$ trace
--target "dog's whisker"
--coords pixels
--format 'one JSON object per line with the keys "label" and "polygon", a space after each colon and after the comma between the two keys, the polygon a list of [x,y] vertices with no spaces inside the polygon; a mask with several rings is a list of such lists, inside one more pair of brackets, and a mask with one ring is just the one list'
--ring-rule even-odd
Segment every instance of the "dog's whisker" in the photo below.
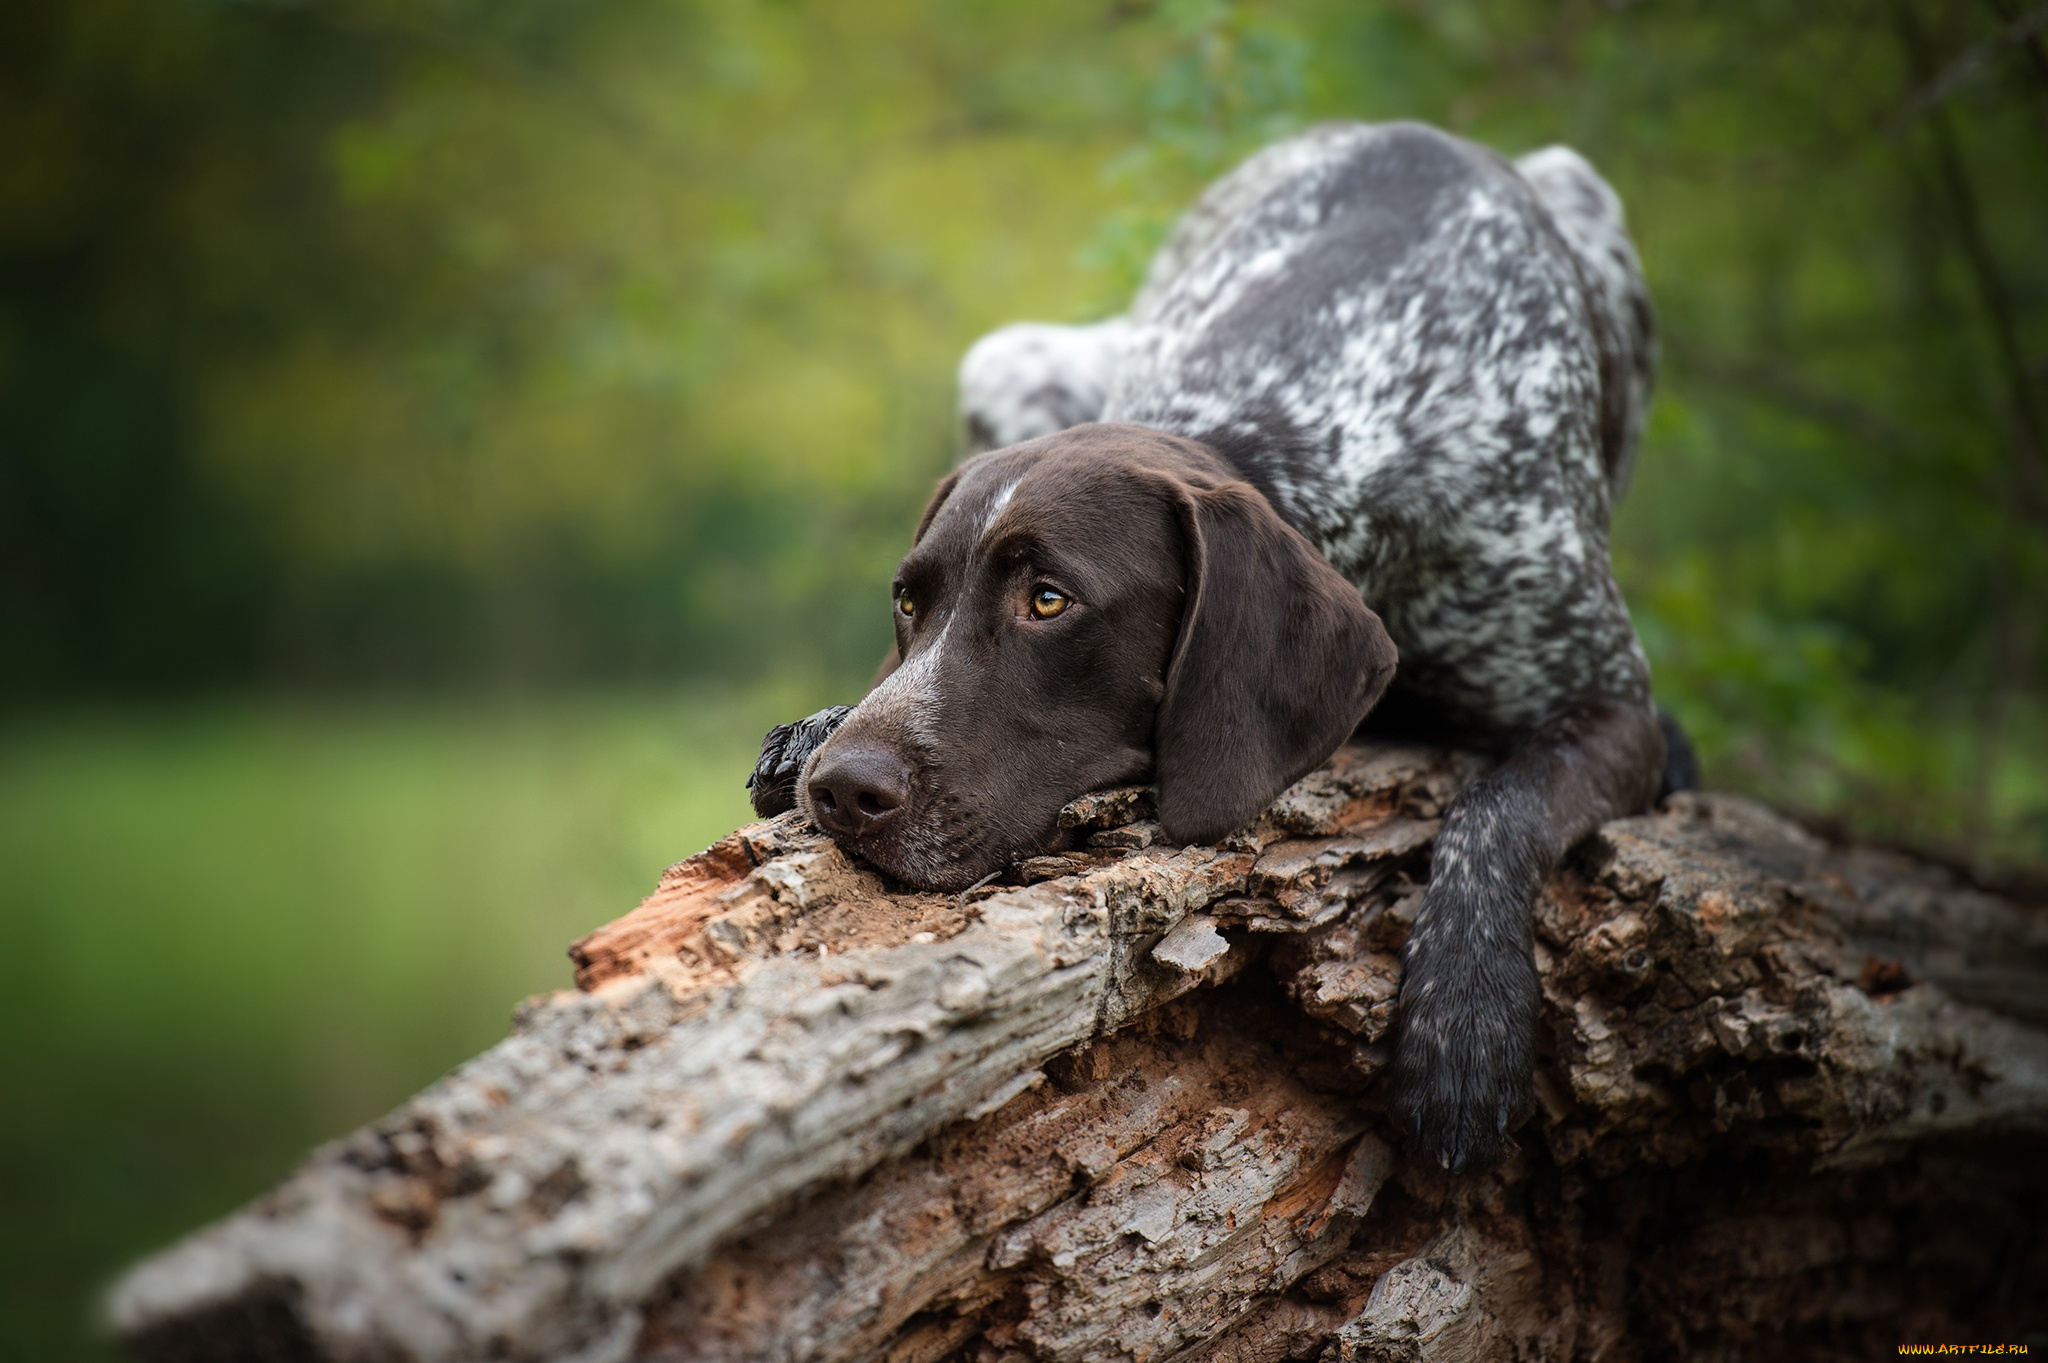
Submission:
{"label": "dog's whisker", "polygon": [[960,892],[956,900],[956,906],[964,907],[970,894],[996,880],[1007,868],[1001,868],[990,872]]}

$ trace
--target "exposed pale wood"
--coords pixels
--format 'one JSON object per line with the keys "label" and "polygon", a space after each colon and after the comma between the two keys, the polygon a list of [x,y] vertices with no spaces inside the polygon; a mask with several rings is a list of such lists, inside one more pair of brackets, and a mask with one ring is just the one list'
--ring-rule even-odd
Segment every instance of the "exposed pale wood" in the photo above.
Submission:
{"label": "exposed pale wood", "polygon": [[[271,1196],[137,1268],[110,1299],[116,1327],[152,1357],[843,1359],[1204,1359],[1674,1356],[1763,1327],[1721,1301],[1809,1284],[1783,1301],[1786,1321],[1850,1309],[1827,1275],[1882,1277],[1893,1260],[1856,1248],[1855,1213],[1890,1227],[1949,1196],[1999,1205],[2011,1167],[2048,1150],[2048,922],[1910,858],[1823,843],[1757,806],[1724,796],[1679,796],[1665,812],[1609,825],[1553,878],[1537,914],[1546,996],[1538,1111],[1507,1168],[1462,1180],[1403,1161],[1379,1097],[1404,941],[1440,810],[1477,764],[1426,750],[1348,748],[1221,848],[1165,846],[1141,790],[1089,797],[1063,816],[1086,850],[1020,866],[1014,880],[960,897],[901,892],[789,817],[744,829],[669,871],[642,908],[576,944],[579,989],[529,1003],[512,1036],[378,1124],[321,1151]],[[2013,1281],[2048,1284],[2037,1216]],[[1787,1221],[1746,1234],[1744,1188]],[[1960,1142],[1993,1154],[1928,1174]],[[1659,1228],[1682,1221],[1697,1243],[1661,1244]]]}

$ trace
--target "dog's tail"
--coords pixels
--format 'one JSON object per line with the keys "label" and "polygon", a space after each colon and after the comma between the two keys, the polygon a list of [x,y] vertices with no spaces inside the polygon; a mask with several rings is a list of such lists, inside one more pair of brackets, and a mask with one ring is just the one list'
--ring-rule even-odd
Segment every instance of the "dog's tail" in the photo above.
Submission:
{"label": "dog's tail", "polygon": [[1586,276],[1601,337],[1603,380],[1603,461],[1613,497],[1618,500],[1626,488],[1649,407],[1658,356],[1654,314],[1638,257],[1627,232],[1623,206],[1614,191],[1581,155],[1560,144],[1522,156],[1514,166],[1540,200]]}

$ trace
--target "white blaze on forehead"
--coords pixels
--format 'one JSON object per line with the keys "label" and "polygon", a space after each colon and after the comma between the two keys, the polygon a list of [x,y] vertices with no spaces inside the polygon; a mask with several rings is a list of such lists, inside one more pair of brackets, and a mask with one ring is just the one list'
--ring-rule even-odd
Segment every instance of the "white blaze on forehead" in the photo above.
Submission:
{"label": "white blaze on forehead", "polygon": [[985,536],[1008,504],[1022,479],[1022,474],[1008,482],[995,494],[984,513],[979,534]]}

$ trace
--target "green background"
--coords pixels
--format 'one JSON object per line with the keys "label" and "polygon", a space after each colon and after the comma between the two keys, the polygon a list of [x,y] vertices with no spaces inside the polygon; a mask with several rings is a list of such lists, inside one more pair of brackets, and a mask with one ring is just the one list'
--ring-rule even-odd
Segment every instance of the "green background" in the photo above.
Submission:
{"label": "green background", "polygon": [[2048,65],[2039,13],[2006,0],[1443,3],[1179,0],[1019,5],[751,0],[50,0],[0,8],[0,963],[0,1357],[93,1357],[91,1295],[124,1261],[262,1189],[312,1143],[369,1118],[500,1034],[519,996],[567,983],[562,948],[745,815],[740,779],[766,725],[854,695],[887,642],[885,582],[930,483],[954,458],[951,367],[974,336],[1009,319],[1084,320],[1118,310],[1175,212],[1246,150],[1324,117],[1423,117],[1516,154],[1558,140],[1584,151],[1622,192],[1658,303],[1667,351],[1658,401],[1613,549],[1665,702],[1692,729],[1712,778],[1822,821],[1932,849],[1998,876],[2048,867]]}

